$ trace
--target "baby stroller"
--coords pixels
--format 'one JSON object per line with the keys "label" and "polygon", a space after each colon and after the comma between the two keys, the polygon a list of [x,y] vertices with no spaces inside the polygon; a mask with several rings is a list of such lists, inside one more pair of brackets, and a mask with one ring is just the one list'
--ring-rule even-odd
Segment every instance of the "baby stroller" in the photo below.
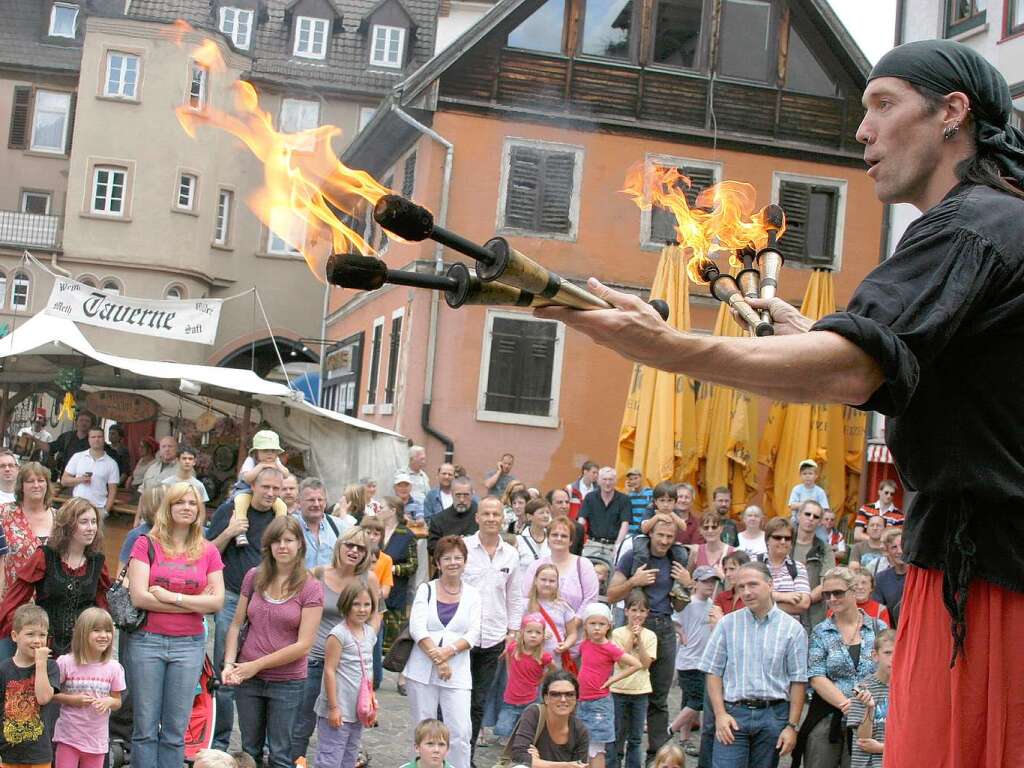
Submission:
{"label": "baby stroller", "polygon": [[[190,718],[185,733],[185,760],[188,765],[192,764],[198,752],[211,747],[215,730],[216,709],[215,692],[220,683],[215,673],[211,659],[206,655],[204,661],[194,698]],[[116,724],[112,720],[110,741],[109,764],[110,768],[120,768],[131,765],[131,732],[129,715],[127,728]],[[142,765],[136,768],[147,768]]]}

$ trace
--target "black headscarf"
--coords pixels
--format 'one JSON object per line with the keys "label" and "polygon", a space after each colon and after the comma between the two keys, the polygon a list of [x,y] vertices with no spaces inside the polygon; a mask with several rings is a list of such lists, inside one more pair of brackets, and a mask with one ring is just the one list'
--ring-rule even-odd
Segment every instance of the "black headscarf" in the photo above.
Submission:
{"label": "black headscarf", "polygon": [[974,49],[951,40],[925,40],[901,44],[883,56],[871,71],[868,80],[884,77],[895,77],[944,95],[958,91],[968,96],[975,125],[979,151],[993,158],[1004,175],[1011,177],[1018,186],[1024,186],[1024,134],[1009,123],[1012,112],[1012,102],[1007,83],[1002,74]]}

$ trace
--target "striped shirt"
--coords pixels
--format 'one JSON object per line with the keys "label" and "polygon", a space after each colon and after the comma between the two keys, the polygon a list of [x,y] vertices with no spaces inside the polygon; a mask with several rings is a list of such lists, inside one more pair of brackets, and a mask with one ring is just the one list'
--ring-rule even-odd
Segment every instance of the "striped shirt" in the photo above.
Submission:
{"label": "striped shirt", "polygon": [[749,699],[788,700],[791,682],[807,682],[807,636],[799,622],[773,605],[764,619],[757,619],[748,607],[729,613],[720,620],[712,632],[699,666],[703,671],[723,678],[724,699],[729,702]]}
{"label": "striped shirt", "polygon": [[[772,587],[773,591],[781,593],[797,592],[810,594],[811,590],[807,569],[803,563],[795,561],[790,557],[786,558],[781,565],[775,566],[766,558],[760,558],[769,569],[772,577]],[[790,571],[795,570],[796,574],[795,579]]]}
{"label": "striped shirt", "polygon": [[631,518],[629,526],[629,534],[635,534],[640,532],[640,523],[649,516],[648,514],[653,497],[653,490],[649,488],[636,492],[631,492],[627,494],[629,498],[631,506]]}

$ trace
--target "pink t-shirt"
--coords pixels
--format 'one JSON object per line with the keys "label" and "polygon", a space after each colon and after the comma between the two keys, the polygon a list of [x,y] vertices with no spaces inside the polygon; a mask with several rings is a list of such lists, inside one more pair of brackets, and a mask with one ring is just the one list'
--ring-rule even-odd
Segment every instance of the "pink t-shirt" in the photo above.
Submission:
{"label": "pink t-shirt", "polygon": [[[209,573],[224,570],[220,553],[211,542],[206,541],[199,557],[191,562],[185,554],[168,556],[157,541],[146,535],[140,535],[132,548],[131,557],[150,565],[149,584],[163,587],[169,591],[186,595],[197,595],[203,593],[207,586]],[[145,631],[168,636],[196,636],[204,633],[204,615],[199,613],[170,613],[150,610],[143,628]],[[152,541],[156,563],[149,563],[148,545]]]}
{"label": "pink t-shirt", "polygon": [[[262,594],[254,591],[254,582],[257,568],[247,571],[242,583],[241,594],[249,598],[246,616],[249,626],[244,645],[237,657],[238,662],[249,661],[266,656],[296,642],[298,638],[302,612],[305,607],[323,607],[323,590],[321,581],[309,575],[297,594],[279,603],[270,601]],[[301,680],[307,678],[307,656],[303,655],[294,661],[277,667],[262,670],[256,677],[268,681]]]}
{"label": "pink t-shirt", "polygon": [[[61,682],[60,693],[73,695],[88,694],[98,697],[110,696],[111,692],[124,691],[126,687],[124,670],[118,662],[113,660],[82,665],[76,663],[72,654],[64,654],[57,659]],[[87,754],[104,754],[108,752],[109,713],[100,713],[90,706],[82,707],[62,706],[54,730],[53,741],[67,744]]]}
{"label": "pink t-shirt", "polygon": [[586,639],[580,644],[581,664],[579,674],[580,693],[579,699],[583,701],[595,700],[609,695],[609,689],[601,687],[606,680],[611,677],[616,663],[624,653],[621,647],[610,641],[598,644]]}
{"label": "pink t-shirt", "polygon": [[513,641],[509,643],[507,652],[508,680],[504,693],[504,701],[509,704],[516,705],[524,705],[537,701],[538,689],[545,670],[552,661],[552,655],[546,652],[542,653],[540,663],[531,655],[523,654],[516,658],[515,649],[516,645]]}

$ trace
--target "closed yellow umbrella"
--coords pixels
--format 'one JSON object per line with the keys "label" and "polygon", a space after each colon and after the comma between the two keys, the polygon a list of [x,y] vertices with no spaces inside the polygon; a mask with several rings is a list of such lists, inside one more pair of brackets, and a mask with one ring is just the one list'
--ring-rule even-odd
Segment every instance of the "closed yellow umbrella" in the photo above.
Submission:
{"label": "closed yellow umbrella", "polygon": [[[769,516],[790,515],[788,502],[791,489],[800,482],[799,463],[805,459],[814,459],[819,465],[819,483],[826,491],[832,508],[839,512],[848,508],[851,492],[855,503],[859,482],[860,464],[863,454],[864,415],[841,405],[823,405],[774,403],[760,446],[761,461],[768,469],[765,485],[765,507]],[[816,320],[836,310],[834,284],[831,272],[817,269],[809,281],[801,307],[801,314]]]}
{"label": "closed yellow umbrella", "polygon": [[[724,486],[730,488],[732,495],[732,511],[734,515],[742,510],[756,491],[757,406],[749,394],[732,388],[702,382],[697,395],[697,442],[701,449],[700,487],[702,499],[705,504],[716,487]],[[727,305],[723,303],[719,307],[714,333],[719,336],[747,336],[747,331],[735,322]]]}
{"label": "closed yellow umbrella", "polygon": [[[635,364],[619,436],[616,464],[620,479],[632,466],[642,469],[645,484],[652,486],[663,481],[694,481],[697,466],[695,398],[693,390],[686,377]],[[666,246],[662,251],[650,297],[664,299],[670,308],[669,323],[678,330],[685,331],[690,329],[689,282],[685,271],[685,251],[677,246]]]}

